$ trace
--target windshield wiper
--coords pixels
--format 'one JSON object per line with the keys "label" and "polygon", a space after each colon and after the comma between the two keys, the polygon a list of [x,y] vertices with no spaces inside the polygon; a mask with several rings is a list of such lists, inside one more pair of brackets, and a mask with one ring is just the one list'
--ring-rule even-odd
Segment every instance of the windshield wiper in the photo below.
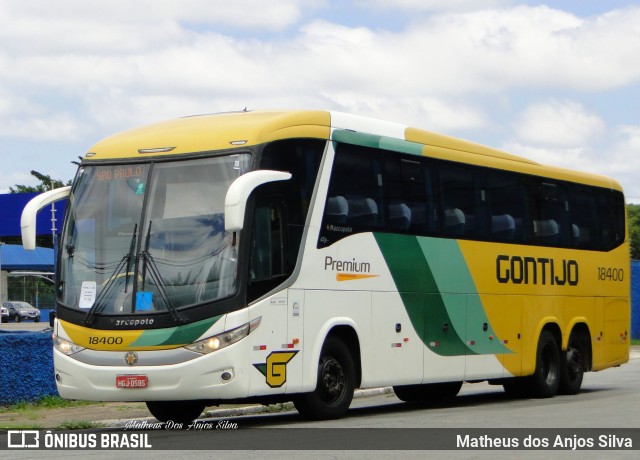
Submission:
{"label": "windshield wiper", "polygon": [[131,266],[131,262],[135,248],[135,240],[136,242],[138,224],[136,223],[134,226],[133,232],[128,253],[124,255],[110,276],[108,281],[94,302],[94,303],[88,312],[84,322],[85,325],[91,325],[96,314],[102,312],[107,305],[102,303],[107,294],[113,287],[118,276],[124,267],[126,271],[125,276],[125,293],[126,291],[129,279],[129,271]]}
{"label": "windshield wiper", "polygon": [[184,323],[186,320],[179,312],[169,297],[165,287],[165,285],[159,270],[152,255],[148,252],[152,222],[150,220],[145,241],[144,250],[139,254],[144,262],[142,274],[142,289],[145,286],[147,269],[156,285],[161,297],[173,319],[176,322]]}

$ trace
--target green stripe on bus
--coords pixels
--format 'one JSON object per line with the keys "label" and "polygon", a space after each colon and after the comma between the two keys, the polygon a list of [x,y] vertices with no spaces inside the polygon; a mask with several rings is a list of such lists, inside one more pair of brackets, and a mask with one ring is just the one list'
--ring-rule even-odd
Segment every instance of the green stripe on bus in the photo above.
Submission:
{"label": "green stripe on bus", "polygon": [[423,156],[424,145],[416,143],[397,139],[393,138],[381,137],[379,147],[382,149],[399,152],[420,156]]}
{"label": "green stripe on bus", "polygon": [[[462,337],[466,337],[466,342],[473,339],[474,345],[466,345],[470,353],[477,354],[496,354],[510,351],[498,340],[496,340],[497,336],[492,328],[479,296],[474,282],[457,240],[453,239],[439,239],[418,237],[418,243],[432,272],[436,284],[443,297],[444,304],[452,320],[453,327],[461,333]],[[453,312],[462,309],[459,314],[453,314]],[[483,330],[486,323],[487,329]]]}
{"label": "green stripe on bus", "polygon": [[[490,325],[463,256],[456,241],[401,235],[375,233],[374,235],[384,257],[414,328],[425,345],[435,353],[444,356],[456,356],[468,354],[495,354],[509,352],[499,341],[488,337],[496,335]],[[466,341],[468,325],[475,325],[482,331],[473,337],[474,345],[467,345]],[[487,332],[481,329],[486,322]]]}
{"label": "green stripe on bus", "polygon": [[355,145],[404,153],[420,156],[424,155],[423,154],[424,145],[399,139],[351,131],[345,130],[334,130],[332,136],[333,141]]}
{"label": "green stripe on bus", "polygon": [[145,330],[141,336],[130,346],[134,347],[172,345],[183,345],[192,343],[198,339],[203,333],[222,317],[222,314],[214,317],[188,324],[166,329]]}
{"label": "green stripe on bus", "polygon": [[378,149],[380,142],[381,136],[361,133],[345,130],[334,130],[332,134],[332,140],[338,142],[374,148]]}
{"label": "green stripe on bus", "polygon": [[457,330],[450,328],[444,331],[443,326],[453,324],[441,295],[430,267],[416,237],[390,234],[376,233],[374,235],[388,266],[413,326],[423,343],[437,354],[447,356],[466,355],[466,347]]}

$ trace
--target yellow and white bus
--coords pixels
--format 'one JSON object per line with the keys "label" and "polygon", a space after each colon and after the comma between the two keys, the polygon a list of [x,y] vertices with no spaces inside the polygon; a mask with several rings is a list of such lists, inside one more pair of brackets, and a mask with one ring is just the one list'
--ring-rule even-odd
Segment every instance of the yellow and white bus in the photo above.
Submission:
{"label": "yellow and white bus", "polygon": [[187,422],[197,418],[206,406],[232,401],[293,401],[301,415],[318,419],[341,417],[348,409],[355,388],[392,386],[400,400],[419,401],[455,397],[463,382],[487,381],[502,385],[508,393],[542,397],[579,392],[584,374],[627,362],[630,341],[629,254],[624,197],[620,187],[613,179],[555,168],[469,142],[397,124],[328,111],[247,111],[184,118],[127,131],[99,142],[85,154],[72,186],[39,195],[25,208],[22,220],[24,247],[35,247],[35,213],[50,202],[69,196],[57,263],[57,317],[54,328],[54,367],[58,391],[63,398],[108,401],[145,401],[151,413],[161,421]]}

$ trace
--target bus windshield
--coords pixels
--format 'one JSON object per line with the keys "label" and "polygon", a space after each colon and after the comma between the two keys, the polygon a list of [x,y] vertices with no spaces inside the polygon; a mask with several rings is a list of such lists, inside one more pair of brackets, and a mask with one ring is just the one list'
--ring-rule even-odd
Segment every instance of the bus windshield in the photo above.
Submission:
{"label": "bus windshield", "polygon": [[175,317],[181,308],[225,298],[235,293],[237,282],[237,242],[224,228],[224,199],[230,184],[248,169],[250,154],[235,154],[224,156],[147,164],[83,166],[80,170],[70,199],[66,225],[60,244],[59,300],[65,307],[87,312],[90,317],[96,314],[115,315],[169,311]]}

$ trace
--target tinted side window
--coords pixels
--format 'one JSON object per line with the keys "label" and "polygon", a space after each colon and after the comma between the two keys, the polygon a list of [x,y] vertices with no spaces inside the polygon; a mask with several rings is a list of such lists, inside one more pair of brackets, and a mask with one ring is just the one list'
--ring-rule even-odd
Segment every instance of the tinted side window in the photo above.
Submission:
{"label": "tinted side window", "polygon": [[486,187],[490,209],[489,217],[490,221],[490,228],[489,239],[493,241],[521,243],[527,240],[531,232],[527,224],[530,220],[527,214],[528,205],[527,189],[521,175],[500,171],[488,171]]}
{"label": "tinted side window", "polygon": [[603,191],[597,195],[596,203],[597,213],[598,230],[600,242],[600,248],[604,250],[608,250],[618,246],[624,239],[625,211],[624,199],[621,193],[614,191]]}
{"label": "tinted side window", "polygon": [[440,183],[443,227],[441,232],[445,236],[450,237],[476,239],[484,239],[488,232],[488,224],[486,216],[486,194],[482,183],[481,168],[455,163],[442,162],[438,167]]}
{"label": "tinted side window", "polygon": [[437,230],[438,226],[435,201],[432,192],[432,178],[425,159],[419,158],[404,158],[400,155],[388,152],[385,159],[384,191],[386,223],[387,230],[392,232],[422,235],[434,234]]}
{"label": "tinted side window", "polygon": [[532,212],[533,214],[533,240],[535,244],[546,246],[561,246],[570,247],[568,215],[567,211],[569,207],[562,184],[544,179],[537,179],[532,184],[530,192],[534,199]]}
{"label": "tinted side window", "polygon": [[381,153],[378,151],[348,144],[337,144],[336,153],[331,176],[318,247],[326,246],[344,237],[357,233],[381,229],[384,217],[382,189],[383,181],[381,166]]}
{"label": "tinted side window", "polygon": [[572,185],[569,192],[570,210],[570,218],[571,232],[573,240],[573,247],[581,249],[599,249],[597,233],[597,215],[595,203],[595,196],[592,190],[587,187],[576,185]]}
{"label": "tinted side window", "polygon": [[609,250],[624,242],[625,216],[624,198],[620,192],[536,176],[448,161],[408,155],[390,151],[338,143],[324,213],[318,247],[323,247],[352,234],[370,231],[379,231],[507,243],[595,250]]}

